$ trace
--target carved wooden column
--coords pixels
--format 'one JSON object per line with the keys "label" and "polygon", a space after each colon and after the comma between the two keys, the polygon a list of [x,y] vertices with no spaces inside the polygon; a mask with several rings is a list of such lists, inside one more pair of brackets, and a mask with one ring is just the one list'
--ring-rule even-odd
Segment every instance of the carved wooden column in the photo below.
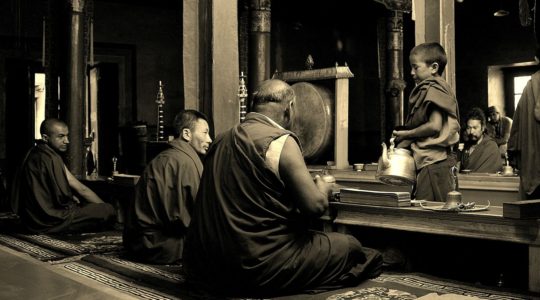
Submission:
{"label": "carved wooden column", "polygon": [[386,92],[387,104],[389,115],[388,122],[391,127],[389,128],[404,124],[404,90],[406,86],[406,83],[404,79],[403,60],[403,12],[395,10],[393,10],[387,21],[387,33],[388,39],[387,48],[388,66],[387,75],[388,73]]}
{"label": "carved wooden column", "polygon": [[63,100],[65,107],[62,111],[61,117],[64,118],[69,128],[70,136],[69,134],[70,143],[68,151],[69,170],[76,175],[84,175],[84,164],[85,148],[83,143],[84,135],[84,119],[85,65],[84,32],[85,20],[84,18],[85,0],[67,0],[68,12],[67,16],[68,36],[67,50],[66,63],[66,75],[63,79],[65,88],[64,97],[68,97]]}
{"label": "carved wooden column", "polygon": [[404,101],[404,91],[406,84],[404,78],[403,55],[403,12],[411,10],[411,4],[410,0],[386,0],[381,2],[390,10],[390,14],[387,20],[387,77],[386,96],[387,110],[385,114],[386,124],[386,128],[390,133],[394,127],[399,125],[403,125],[405,120]]}
{"label": "carved wooden column", "polygon": [[251,0],[250,4],[251,14],[249,43],[248,90],[251,93],[261,81],[265,80],[270,78],[270,50],[271,28],[271,0]]}

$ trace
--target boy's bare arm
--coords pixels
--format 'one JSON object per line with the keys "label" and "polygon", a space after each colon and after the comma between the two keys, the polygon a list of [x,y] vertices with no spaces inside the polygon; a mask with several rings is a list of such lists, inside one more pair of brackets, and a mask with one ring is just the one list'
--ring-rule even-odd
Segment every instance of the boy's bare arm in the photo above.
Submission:
{"label": "boy's bare arm", "polygon": [[443,122],[443,115],[439,110],[435,109],[431,113],[428,122],[425,123],[415,128],[408,130],[394,130],[392,135],[396,136],[396,142],[398,143],[404,140],[413,140],[419,138],[427,137],[436,135],[441,131]]}

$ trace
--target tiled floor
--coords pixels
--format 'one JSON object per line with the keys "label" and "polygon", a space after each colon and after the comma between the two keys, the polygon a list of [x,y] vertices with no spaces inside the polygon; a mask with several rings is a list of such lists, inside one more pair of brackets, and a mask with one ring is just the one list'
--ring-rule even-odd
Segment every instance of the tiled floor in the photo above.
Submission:
{"label": "tiled floor", "polygon": [[97,299],[101,300],[118,299],[138,299],[131,296],[112,289],[83,278],[63,270],[62,265],[52,265],[46,262],[42,262],[8,248],[0,245],[0,299],[7,299],[11,300],[18,299],[30,300],[53,299],[81,299],[88,300]]}

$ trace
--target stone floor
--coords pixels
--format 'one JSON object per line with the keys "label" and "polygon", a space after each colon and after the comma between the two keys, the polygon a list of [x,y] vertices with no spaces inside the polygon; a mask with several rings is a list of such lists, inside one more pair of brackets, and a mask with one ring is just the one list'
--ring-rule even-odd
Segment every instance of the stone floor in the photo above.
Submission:
{"label": "stone floor", "polygon": [[63,269],[61,265],[53,265],[49,263],[39,261],[25,254],[22,254],[4,246],[0,246],[0,299],[22,299],[26,300],[35,299],[79,299],[90,300],[97,299],[101,300],[106,299],[139,299],[132,296],[104,286],[93,281],[82,277],[76,276]]}

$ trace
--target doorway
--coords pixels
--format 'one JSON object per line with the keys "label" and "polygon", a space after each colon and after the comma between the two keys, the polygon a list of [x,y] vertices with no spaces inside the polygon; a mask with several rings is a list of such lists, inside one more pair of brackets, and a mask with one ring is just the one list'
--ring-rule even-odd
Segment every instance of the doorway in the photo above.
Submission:
{"label": "doorway", "polygon": [[99,63],[97,66],[98,71],[97,88],[97,109],[98,131],[99,142],[98,147],[98,156],[97,165],[100,175],[104,175],[111,176],[113,169],[113,157],[119,158],[119,67],[117,63]]}
{"label": "doorway", "polygon": [[6,169],[5,174],[9,185],[18,166],[22,161],[26,153],[35,143],[36,115],[35,111],[36,101],[36,73],[44,73],[39,62],[22,59],[6,59],[6,111],[5,115],[6,133]]}

